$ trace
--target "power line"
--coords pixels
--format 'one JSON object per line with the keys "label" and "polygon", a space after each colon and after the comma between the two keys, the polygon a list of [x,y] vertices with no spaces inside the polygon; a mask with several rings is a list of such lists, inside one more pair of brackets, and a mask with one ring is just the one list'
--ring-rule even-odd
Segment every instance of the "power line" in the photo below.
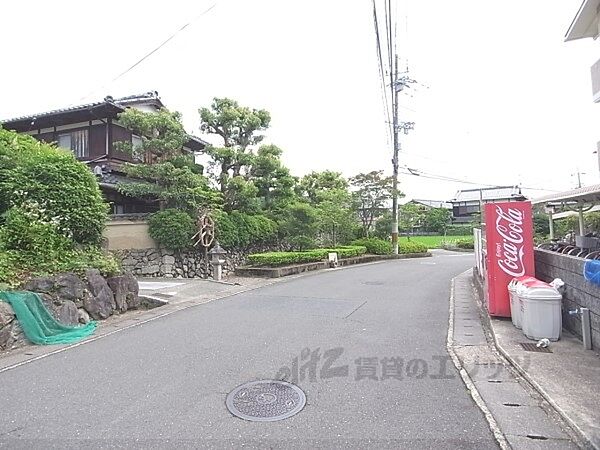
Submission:
{"label": "power line", "polygon": [[391,144],[393,129],[393,127],[390,115],[390,109],[387,94],[385,72],[381,48],[381,42],[379,30],[379,24],[375,0],[372,0],[373,8],[373,14],[375,31],[377,56],[378,60],[379,76],[381,83],[381,91],[384,110],[384,118],[389,125],[387,132],[388,138]]}
{"label": "power line", "polygon": [[209,12],[217,5],[218,1],[215,1],[210,7],[205,10],[188,22],[183,25],[157,46],[143,56],[139,59],[133,64],[110,81],[102,86],[93,90],[86,95],[80,98],[79,101],[83,100],[99,90],[104,88],[109,85],[113,83],[132,70],[148,58],[159,50],[180,33],[197,20]]}
{"label": "power line", "polygon": [[[462,179],[455,178],[448,176],[430,173],[422,171],[417,169],[406,167],[401,168],[405,171],[403,173],[406,175],[418,176],[423,178],[456,183],[489,187],[494,187],[499,186],[496,184],[482,183],[462,178]],[[550,192],[561,192],[558,190],[529,186],[520,186],[521,188],[526,189],[543,191]]]}
{"label": "power line", "polygon": [[392,34],[392,21],[391,0],[384,0],[384,5],[385,21],[387,41],[388,60],[389,66],[389,73],[392,74],[393,70],[393,58],[395,46],[393,43]]}

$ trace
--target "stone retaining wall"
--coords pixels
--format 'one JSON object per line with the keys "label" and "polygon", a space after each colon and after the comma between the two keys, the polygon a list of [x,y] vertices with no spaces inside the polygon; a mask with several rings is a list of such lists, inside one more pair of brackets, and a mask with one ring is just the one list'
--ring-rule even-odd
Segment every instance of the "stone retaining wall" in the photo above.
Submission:
{"label": "stone retaining wall", "polygon": [[[97,269],[88,269],[84,277],[80,277],[73,273],[64,273],[46,277],[34,277],[21,286],[21,290],[31,291],[39,294],[44,304],[57,321],[69,325],[83,324],[88,323],[91,319],[100,320],[105,319],[115,313],[119,314],[131,309],[136,309],[142,306],[140,297],[138,296],[139,288],[137,280],[130,274],[121,275],[108,278],[103,278]],[[13,349],[25,344],[26,340],[12,308],[8,303],[0,302],[0,351]]]}
{"label": "stone retaining wall", "polygon": [[[148,248],[140,249],[121,250],[113,253],[121,262],[123,270],[131,272],[136,276],[149,277],[188,278],[208,278],[213,276],[213,264],[206,265],[202,251],[192,251],[176,252],[164,249]],[[245,263],[248,254],[272,251],[284,250],[281,246],[273,245],[266,245],[262,246],[254,246],[242,249],[225,249],[229,252],[225,257],[225,262],[222,269],[223,276],[226,276]]]}
{"label": "stone retaining wall", "polygon": [[586,260],[581,258],[561,254],[541,249],[535,249],[535,258],[536,278],[549,282],[556,278],[562,279],[565,283],[565,293],[563,297],[563,311],[562,318],[564,327],[576,335],[581,337],[581,315],[570,315],[567,311],[582,307],[589,308],[591,313],[592,341],[595,349],[600,349],[600,286],[585,280],[583,270]]}

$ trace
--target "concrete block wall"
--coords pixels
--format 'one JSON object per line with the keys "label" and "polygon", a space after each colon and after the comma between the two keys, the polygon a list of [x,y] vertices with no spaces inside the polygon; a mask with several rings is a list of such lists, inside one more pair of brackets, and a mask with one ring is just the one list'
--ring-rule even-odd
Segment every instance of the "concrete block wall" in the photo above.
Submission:
{"label": "concrete block wall", "polygon": [[600,286],[586,280],[583,275],[585,259],[579,258],[545,250],[535,249],[535,262],[536,278],[549,282],[556,278],[562,279],[565,283],[565,294],[563,298],[563,327],[581,338],[581,315],[569,315],[567,311],[582,307],[589,308],[591,313],[592,339],[594,349],[600,350]]}

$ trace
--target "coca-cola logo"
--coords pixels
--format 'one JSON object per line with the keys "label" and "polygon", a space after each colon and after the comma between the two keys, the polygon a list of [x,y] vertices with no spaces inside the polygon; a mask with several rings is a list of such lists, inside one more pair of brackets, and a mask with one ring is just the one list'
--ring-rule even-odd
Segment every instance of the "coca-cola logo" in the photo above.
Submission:
{"label": "coca-cola logo", "polygon": [[524,256],[523,217],[523,212],[516,208],[508,208],[506,212],[501,206],[496,205],[497,216],[495,225],[497,233],[503,241],[496,244],[496,254],[499,267],[506,273],[513,277],[518,277],[524,275],[525,269],[523,260]]}

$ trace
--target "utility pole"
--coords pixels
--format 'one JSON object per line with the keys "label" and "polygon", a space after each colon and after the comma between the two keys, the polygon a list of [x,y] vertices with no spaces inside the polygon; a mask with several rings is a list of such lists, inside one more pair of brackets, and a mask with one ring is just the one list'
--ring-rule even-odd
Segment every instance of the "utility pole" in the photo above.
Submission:
{"label": "utility pole", "polygon": [[[391,229],[393,253],[398,255],[398,188],[399,156],[400,146],[399,133],[402,129],[406,135],[409,130],[413,128],[414,123],[404,122],[399,123],[398,116],[398,93],[410,84],[416,82],[408,77],[408,67],[406,74],[399,79],[398,72],[398,62],[399,60],[393,36],[395,32],[395,23],[392,17],[392,0],[384,1],[385,7],[387,48],[387,63],[389,72],[392,106],[391,104],[392,119],[393,156],[392,161],[393,166],[392,189],[392,217],[393,221]],[[387,110],[388,107],[385,93],[386,85],[385,81],[386,79],[384,65],[382,56],[376,2],[373,0],[373,12],[380,74],[383,85],[384,93],[384,103]],[[386,113],[389,122],[389,109]]]}
{"label": "utility pole", "polygon": [[414,81],[405,76],[398,78],[398,54],[395,57],[395,69],[392,82],[393,88],[393,145],[394,149],[392,162],[393,164],[393,184],[392,188],[393,192],[392,217],[393,215],[392,234],[392,245],[394,254],[398,254],[398,192],[399,152],[401,148],[400,136],[400,130],[405,134],[414,129],[414,122],[399,122],[398,113],[398,93],[403,90],[405,86]]}
{"label": "utility pole", "polygon": [[575,169],[577,170],[576,173],[571,174],[571,176],[577,176],[577,188],[581,188],[582,186],[581,179],[581,175],[586,175],[588,174],[584,172],[580,172],[580,170],[579,168]]}
{"label": "utility pole", "polygon": [[398,56],[396,53],[395,58],[395,66],[391,81],[393,109],[393,157],[392,161],[393,165],[393,179],[392,190],[393,194],[392,213],[393,220],[392,227],[392,240],[393,254],[399,254],[398,243],[398,177],[399,165],[398,158],[400,145],[399,140],[398,113],[398,88],[397,84],[398,80]]}

